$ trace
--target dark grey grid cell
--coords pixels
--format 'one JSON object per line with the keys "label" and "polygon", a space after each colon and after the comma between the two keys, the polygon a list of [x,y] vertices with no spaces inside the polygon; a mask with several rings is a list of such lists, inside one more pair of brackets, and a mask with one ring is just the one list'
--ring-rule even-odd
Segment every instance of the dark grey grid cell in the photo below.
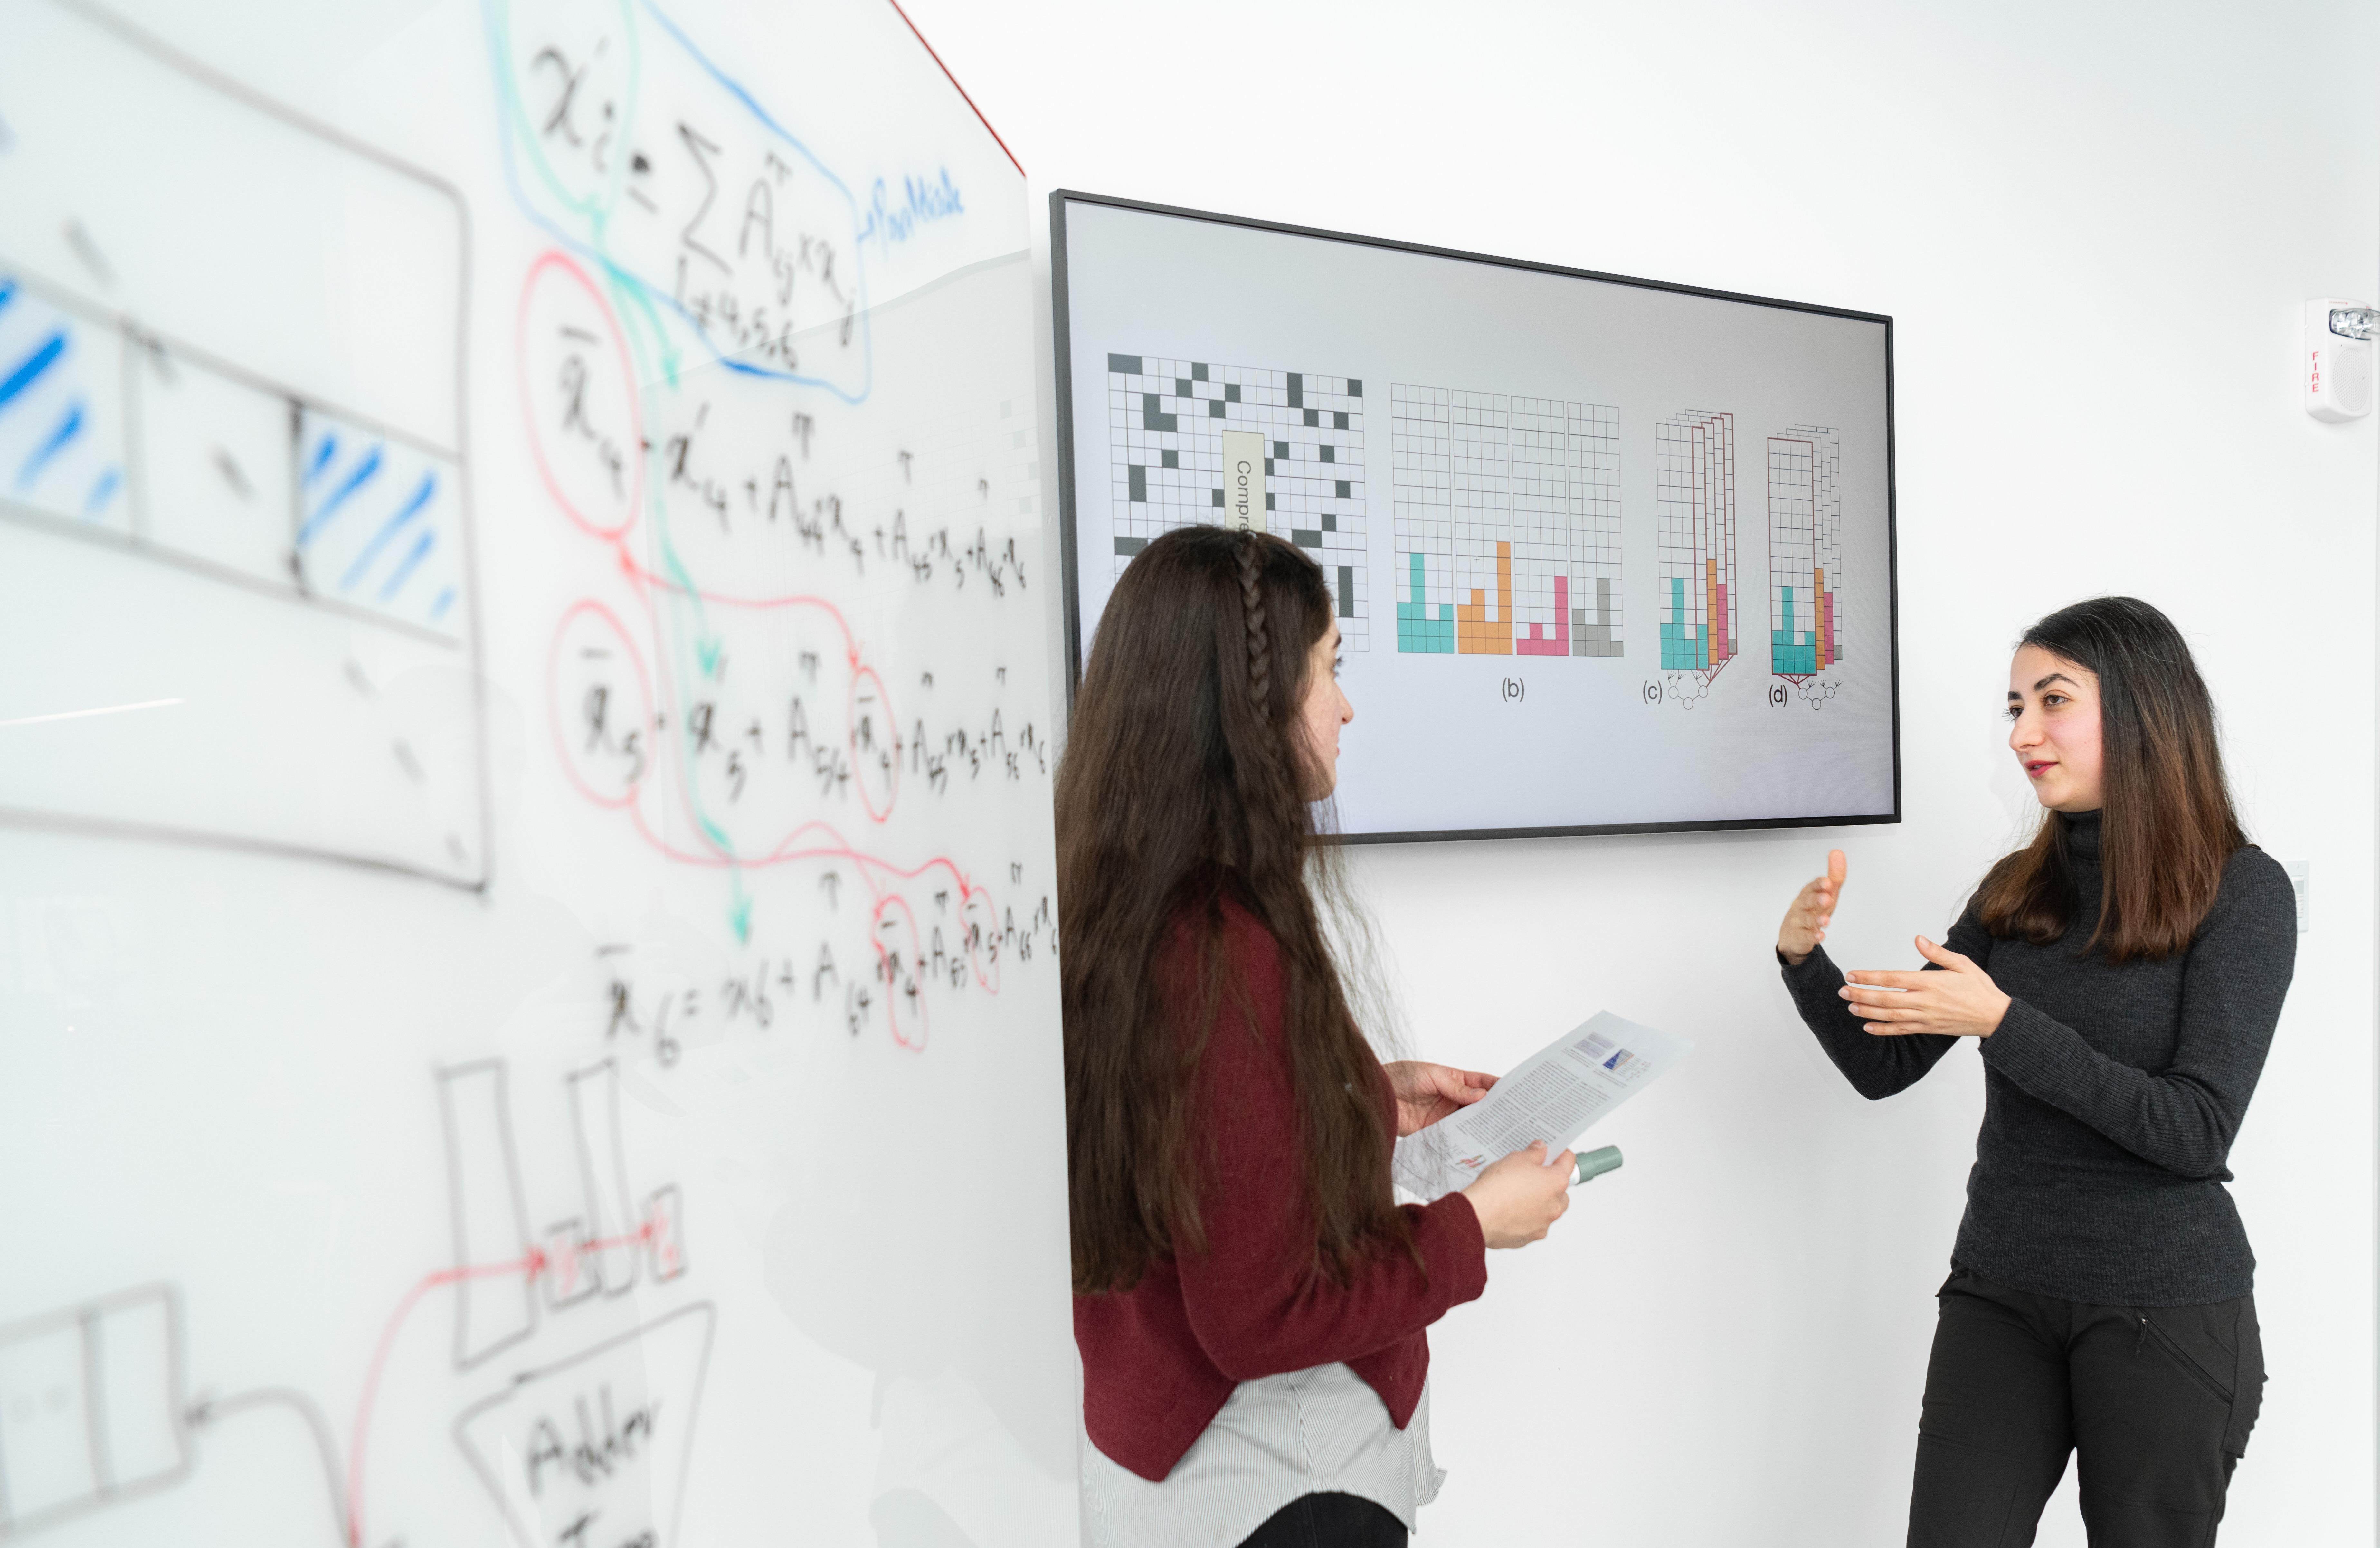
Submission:
{"label": "dark grey grid cell", "polygon": [[[1187,521],[1217,521],[1222,502],[1222,431],[1255,430],[1269,442],[1267,473],[1269,524],[1313,552],[1330,576],[1344,567],[1355,609],[1342,624],[1348,646],[1366,649],[1361,383],[1340,377],[1153,357],[1114,355],[1111,360],[1111,446],[1119,477],[1111,519],[1119,536],[1145,541]],[[1144,500],[1131,500],[1132,468],[1139,468]],[[1315,425],[1304,423],[1309,407],[1318,412]]]}

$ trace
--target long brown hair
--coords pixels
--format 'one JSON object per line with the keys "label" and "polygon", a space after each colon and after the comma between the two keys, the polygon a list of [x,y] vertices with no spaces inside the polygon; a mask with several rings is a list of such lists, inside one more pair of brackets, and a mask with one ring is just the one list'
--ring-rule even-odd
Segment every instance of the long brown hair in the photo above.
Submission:
{"label": "long brown hair", "polygon": [[[2109,962],[2166,957],[2187,947],[2215,900],[2228,859],[2247,843],[2230,799],[2220,755],[2214,705],[2187,643],[2166,616],[2147,603],[2129,597],[2103,597],[2077,603],[2040,619],[2020,641],[2091,672],[2097,677],[2102,745],[2101,910],[2084,951],[2097,947]],[[2047,945],[2067,932],[2078,903],[2065,823],[2047,814],[2031,844],[1996,864],[1978,896],[1982,922],[1992,934]]]}
{"label": "long brown hair", "polygon": [[[1165,1254],[1204,1249],[1196,1195],[1207,1150],[1192,1121],[1192,1084],[1224,995],[1240,993],[1221,948],[1226,898],[1248,909],[1278,943],[1285,990],[1283,1027],[1296,1097],[1317,1272],[1341,1278],[1356,1257],[1384,1242],[1412,1247],[1410,1224],[1395,1207],[1386,1158],[1393,1133],[1378,1100],[1378,1062],[1354,1021],[1308,876],[1331,852],[1318,849],[1302,715],[1312,650],[1332,621],[1332,596],[1315,561],[1279,538],[1196,525],[1161,535],[1131,561],[1106,606],[1074,707],[1056,786],[1059,903],[1074,1282],[1078,1294],[1128,1289]],[[1188,1007],[1166,972],[1180,931],[1189,933],[1198,986]]]}

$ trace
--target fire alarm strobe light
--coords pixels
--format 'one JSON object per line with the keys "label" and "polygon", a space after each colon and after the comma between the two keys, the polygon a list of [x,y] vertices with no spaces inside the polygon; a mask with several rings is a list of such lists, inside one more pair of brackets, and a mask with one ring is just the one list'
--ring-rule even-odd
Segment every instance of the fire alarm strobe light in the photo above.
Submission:
{"label": "fire alarm strobe light", "polygon": [[2310,299],[2304,307],[2304,339],[2301,361],[2304,408],[2315,419],[2329,422],[2347,422],[2369,415],[2374,403],[2374,337],[2380,330],[2380,312],[2364,303],[2338,298]]}

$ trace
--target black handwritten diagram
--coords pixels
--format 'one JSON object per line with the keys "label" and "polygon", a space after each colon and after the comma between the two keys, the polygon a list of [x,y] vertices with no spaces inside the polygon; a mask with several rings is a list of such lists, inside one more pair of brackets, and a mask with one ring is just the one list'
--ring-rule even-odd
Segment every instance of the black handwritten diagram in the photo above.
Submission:
{"label": "black handwritten diagram", "polygon": [[1181,525],[1225,520],[1224,433],[1245,432],[1262,439],[1265,528],[1302,547],[1320,564],[1336,600],[1342,640],[1349,650],[1368,648],[1368,589],[1366,542],[1365,384],[1361,380],[1269,369],[1111,353],[1107,356],[1115,574],[1154,537]]}
{"label": "black handwritten diagram", "polygon": [[[45,666],[0,686],[0,721],[82,713],[74,764],[0,759],[0,810],[21,823],[167,835],[371,864],[475,887],[485,880],[487,842],[462,396],[463,215],[457,197],[432,178],[189,70],[79,15],[42,7],[42,57],[14,48],[0,72],[14,149],[0,164],[0,651]],[[169,104],[188,138],[148,146],[104,181],[55,177],[90,144],[110,142],[115,104],[129,98]],[[392,218],[328,233],[281,189],[334,186]],[[237,145],[240,176],[191,158],[200,143]],[[273,745],[292,724],[307,727],[303,758],[275,755]],[[391,281],[358,293],[358,274]]]}
{"label": "black handwritten diagram", "polygon": [[0,1542],[76,1518],[115,1498],[136,1498],[180,1481],[191,1465],[186,1397],[182,1386],[180,1305],[170,1286],[150,1285],[0,1327]]}
{"label": "black handwritten diagram", "polygon": [[[506,1066],[489,1060],[440,1072],[455,1248],[453,1267],[425,1280],[453,1286],[455,1368],[466,1371],[510,1358],[550,1319],[593,1300],[669,1286],[688,1270],[683,1191],[674,1183],[644,1191],[632,1185],[616,1066],[608,1059],[565,1077],[578,1193],[541,1229],[533,1227],[512,1127]],[[572,1523],[601,1520],[607,1541],[674,1542],[678,1503],[691,1451],[713,1335],[714,1308],[695,1300],[530,1369],[514,1370],[506,1384],[467,1407],[455,1420],[454,1436],[525,1548],[568,1541]]]}
{"label": "black handwritten diagram", "polygon": [[535,1228],[527,1213],[520,1165],[514,1146],[505,1065],[486,1060],[442,1071],[438,1079],[446,1140],[456,1264],[455,1359],[458,1369],[472,1369],[536,1332],[540,1309],[560,1310],[592,1295],[623,1296],[643,1281],[657,1285],[676,1279],[686,1268],[682,1196],[674,1183],[641,1195],[630,1190],[616,1065],[608,1059],[566,1076],[578,1188],[576,1211]]}
{"label": "black handwritten diagram", "polygon": [[457,1419],[455,1435],[523,1545],[571,1542],[599,1518],[607,1540],[621,1542],[674,1542],[692,1448],[694,1426],[716,1317],[710,1306],[695,1304],[667,1314],[638,1330],[517,1377],[515,1384],[483,1400]]}
{"label": "black handwritten diagram", "polygon": [[444,1300],[452,1319],[452,1371],[468,1380],[453,1420],[453,1440],[524,1548],[570,1542],[571,1523],[603,1522],[604,1542],[672,1543],[711,1347],[715,1311],[709,1302],[678,1298],[656,1313],[623,1303],[625,1313],[570,1322],[565,1314],[594,1298],[670,1288],[689,1268],[682,1193],[674,1183],[631,1196],[615,1067],[607,1059],[566,1077],[577,1188],[554,1201],[555,1223],[533,1235],[504,1063],[485,1061],[438,1072],[454,1259],[390,1297],[390,1307],[360,1367],[356,1409],[343,1426],[309,1392],[280,1384],[227,1394],[191,1384],[192,1344],[179,1287],[150,1284],[0,1327],[0,1543],[183,1483],[200,1464],[206,1432],[249,1412],[270,1409],[300,1418],[338,1542],[380,1542],[386,1476],[374,1469],[394,1349],[418,1358],[433,1346],[402,1336]]}

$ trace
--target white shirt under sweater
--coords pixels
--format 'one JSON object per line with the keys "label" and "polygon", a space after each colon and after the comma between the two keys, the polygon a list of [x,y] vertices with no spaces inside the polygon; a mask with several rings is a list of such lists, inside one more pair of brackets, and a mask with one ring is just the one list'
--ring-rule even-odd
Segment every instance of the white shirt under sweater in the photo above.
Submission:
{"label": "white shirt under sweater", "polygon": [[1150,1482],[1105,1456],[1086,1435],[1081,1442],[1084,1548],[1234,1548],[1283,1506],[1305,1493],[1337,1492],[1374,1500],[1414,1532],[1417,1508],[1434,1499],[1445,1474],[1434,1464],[1429,1443],[1429,1393],[1426,1383],[1408,1426],[1397,1430],[1378,1393],[1342,1362],[1241,1383],[1163,1481]]}

